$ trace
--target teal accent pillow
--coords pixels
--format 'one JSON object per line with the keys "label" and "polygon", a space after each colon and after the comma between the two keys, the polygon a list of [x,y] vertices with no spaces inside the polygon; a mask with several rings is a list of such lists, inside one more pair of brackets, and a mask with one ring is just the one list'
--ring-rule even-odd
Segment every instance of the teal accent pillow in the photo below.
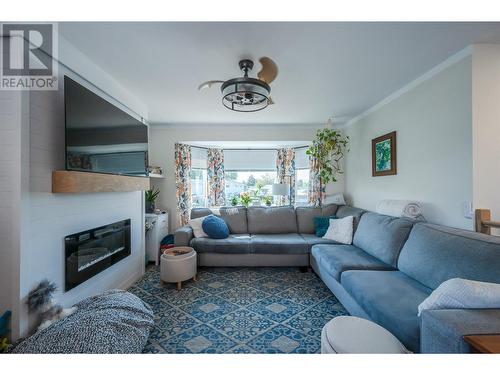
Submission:
{"label": "teal accent pillow", "polygon": [[317,237],[323,237],[326,233],[328,229],[329,225],[329,220],[332,219],[337,219],[337,217],[333,215],[334,216],[320,217],[315,217],[314,220],[315,233]]}
{"label": "teal accent pillow", "polygon": [[229,235],[229,229],[225,221],[221,218],[217,216],[213,215],[209,215],[204,219],[202,223],[202,227],[203,231],[207,234],[209,238],[216,239],[226,239]]}

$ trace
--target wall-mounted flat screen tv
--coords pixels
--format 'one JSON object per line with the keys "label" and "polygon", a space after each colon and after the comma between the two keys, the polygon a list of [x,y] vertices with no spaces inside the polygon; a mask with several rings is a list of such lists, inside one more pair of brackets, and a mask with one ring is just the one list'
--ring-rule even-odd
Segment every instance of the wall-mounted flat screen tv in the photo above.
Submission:
{"label": "wall-mounted flat screen tv", "polygon": [[71,79],[65,75],[64,83],[66,142],[66,170],[138,176],[148,176],[148,130],[147,126],[100,96]]}

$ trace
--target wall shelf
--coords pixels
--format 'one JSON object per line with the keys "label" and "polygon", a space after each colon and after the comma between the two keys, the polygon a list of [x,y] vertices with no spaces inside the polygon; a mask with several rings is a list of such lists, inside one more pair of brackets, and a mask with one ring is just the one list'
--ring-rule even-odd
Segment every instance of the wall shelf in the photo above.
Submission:
{"label": "wall shelf", "polygon": [[52,193],[81,193],[104,192],[119,192],[142,191],[150,189],[150,179],[147,177],[137,177],[95,173],[57,170],[52,172]]}

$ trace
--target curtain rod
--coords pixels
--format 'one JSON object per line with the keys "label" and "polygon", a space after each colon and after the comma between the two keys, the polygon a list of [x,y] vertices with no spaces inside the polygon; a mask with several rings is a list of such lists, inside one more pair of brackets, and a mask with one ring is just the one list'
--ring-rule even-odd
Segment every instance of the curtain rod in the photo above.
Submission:
{"label": "curtain rod", "polygon": [[[279,149],[280,148],[219,148],[225,151],[275,151]],[[210,149],[210,147],[197,146],[193,145],[188,145],[192,148],[196,148],[206,150]],[[307,148],[310,146],[299,146],[297,147],[289,147],[296,150],[298,149]]]}

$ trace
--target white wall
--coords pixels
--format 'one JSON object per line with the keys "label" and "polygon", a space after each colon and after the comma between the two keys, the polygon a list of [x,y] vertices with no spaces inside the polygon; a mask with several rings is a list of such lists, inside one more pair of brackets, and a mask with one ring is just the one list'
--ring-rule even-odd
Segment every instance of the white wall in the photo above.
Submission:
{"label": "white wall", "polygon": [[[156,125],[151,127],[150,148],[150,164],[163,166],[166,178],[152,180],[153,185],[159,187],[161,191],[158,206],[169,211],[171,230],[175,230],[179,225],[179,220],[176,207],[175,170],[174,155],[174,146],[177,141],[246,141],[250,142],[257,141],[310,141],[314,138],[316,131],[320,126],[314,125],[309,126],[297,125],[273,125],[216,125],[210,124],[188,125]],[[328,186],[327,191],[329,193],[344,191],[342,178],[335,186]]]}
{"label": "white wall", "polygon": [[15,280],[17,262],[14,253],[17,245],[16,236],[19,232],[18,220],[19,216],[17,208],[21,198],[20,187],[20,173],[21,155],[20,151],[21,133],[21,104],[22,96],[20,92],[8,91],[0,91],[0,316],[7,310],[14,310],[16,306],[14,299],[17,284]]}
{"label": "white wall", "polygon": [[[486,208],[492,211],[492,220],[500,221],[500,98],[500,45],[475,45],[473,51],[472,73],[473,79],[472,95],[473,105],[473,176],[473,203],[475,208]],[[500,235],[500,229],[493,229],[492,234]]]}
{"label": "white wall", "polygon": [[[126,288],[142,275],[144,267],[144,213],[143,192],[75,194],[51,194],[51,178],[53,170],[64,169],[64,107],[63,76],[66,75],[101,95],[111,102],[137,118],[144,117],[136,114],[146,108],[110,76],[64,41],[58,58],[72,66],[59,64],[59,91],[36,91],[25,94],[22,100],[21,120],[22,143],[17,151],[24,156],[24,162],[16,164],[16,169],[21,171],[22,188],[20,192],[22,198],[18,208],[20,225],[19,246],[12,255],[16,258],[11,278],[16,285],[11,288],[14,292],[14,308],[13,338],[26,335],[33,327],[33,319],[29,316],[25,303],[27,294],[40,281],[45,278],[55,282],[58,288],[55,298],[64,306],[70,306],[86,297],[111,288]],[[70,291],[64,293],[64,237],[70,234],[129,218],[131,219],[131,255]]]}
{"label": "white wall", "polygon": [[[346,128],[346,133],[351,139],[350,151],[346,159],[346,191],[351,197],[353,205],[374,211],[378,201],[385,199],[414,199],[423,203],[423,214],[428,221],[460,228],[473,229],[472,220],[464,218],[463,203],[472,201],[472,165],[471,60],[470,53],[465,53],[459,58],[453,57],[451,66],[447,61],[414,87],[355,121]],[[372,177],[371,164],[371,139],[392,131],[397,131],[397,175],[390,176]]]}

